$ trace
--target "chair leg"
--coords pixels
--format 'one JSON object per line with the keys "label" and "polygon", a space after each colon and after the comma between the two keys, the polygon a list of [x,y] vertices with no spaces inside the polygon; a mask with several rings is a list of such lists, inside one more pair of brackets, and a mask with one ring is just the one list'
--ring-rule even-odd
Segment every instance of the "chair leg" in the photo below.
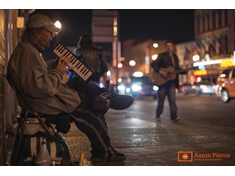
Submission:
{"label": "chair leg", "polygon": [[20,123],[19,121],[19,126],[17,132],[17,133],[14,144],[12,154],[11,161],[11,165],[14,166],[16,165],[16,161],[17,161],[19,150],[21,143],[24,132],[25,127],[26,123],[27,115],[28,115],[28,111],[27,111],[25,116],[23,120]]}
{"label": "chair leg", "polygon": [[55,138],[53,134],[51,134],[51,133],[46,125],[42,120],[38,114],[36,113],[34,113],[34,114],[42,126],[46,132],[46,135],[50,142],[51,140],[51,142],[55,141]]}

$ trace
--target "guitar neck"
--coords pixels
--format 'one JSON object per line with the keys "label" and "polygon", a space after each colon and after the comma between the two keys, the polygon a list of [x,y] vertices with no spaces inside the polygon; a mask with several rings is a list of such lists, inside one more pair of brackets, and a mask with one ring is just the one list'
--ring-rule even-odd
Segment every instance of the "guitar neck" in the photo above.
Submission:
{"label": "guitar neck", "polygon": [[[171,72],[176,74],[179,73],[184,72],[186,70],[177,70],[179,71]],[[190,69],[192,69],[191,67]]]}

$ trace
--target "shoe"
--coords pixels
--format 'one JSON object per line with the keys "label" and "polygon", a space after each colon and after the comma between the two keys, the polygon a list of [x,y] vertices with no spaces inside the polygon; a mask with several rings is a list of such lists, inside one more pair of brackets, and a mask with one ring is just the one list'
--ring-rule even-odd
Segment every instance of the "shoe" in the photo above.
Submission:
{"label": "shoe", "polygon": [[171,119],[172,122],[175,122],[180,121],[180,117],[175,118],[177,119]]}
{"label": "shoe", "polygon": [[108,159],[93,157],[95,156],[91,156],[90,161],[93,162],[106,162],[107,160]]}
{"label": "shoe", "polygon": [[161,118],[160,117],[156,117],[157,122],[158,121],[161,121]]}
{"label": "shoe", "polygon": [[116,153],[112,156],[110,157],[108,157],[107,161],[122,161],[126,159],[126,156],[125,155],[118,152],[114,152]]}
{"label": "shoe", "polygon": [[93,162],[100,162],[115,161],[122,161],[126,159],[126,156],[125,155],[118,152],[114,152],[116,153],[114,155],[107,158],[108,159],[93,157],[95,156],[91,156],[90,160]]}
{"label": "shoe", "polygon": [[99,98],[103,99],[107,101],[110,108],[117,110],[121,110],[126,109],[131,106],[134,100],[132,96],[124,95],[118,95],[114,93],[110,92],[106,92],[99,95]]}
{"label": "shoe", "polygon": [[157,115],[156,118],[157,121],[161,121],[160,115]]}

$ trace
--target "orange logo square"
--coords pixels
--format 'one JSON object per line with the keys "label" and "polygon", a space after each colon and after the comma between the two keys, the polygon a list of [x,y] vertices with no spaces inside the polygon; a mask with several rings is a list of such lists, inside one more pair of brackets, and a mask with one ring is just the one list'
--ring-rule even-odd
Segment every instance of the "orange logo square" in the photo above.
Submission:
{"label": "orange logo square", "polygon": [[178,154],[178,162],[192,162],[193,160],[193,152],[191,151],[179,151]]}

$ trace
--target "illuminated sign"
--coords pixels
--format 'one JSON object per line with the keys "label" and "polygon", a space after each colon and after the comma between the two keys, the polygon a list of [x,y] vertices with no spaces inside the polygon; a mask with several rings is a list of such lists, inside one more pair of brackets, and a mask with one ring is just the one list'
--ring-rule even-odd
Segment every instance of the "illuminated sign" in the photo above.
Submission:
{"label": "illuminated sign", "polygon": [[200,70],[206,70],[206,67],[203,65],[199,65],[198,68]]}
{"label": "illuminated sign", "polygon": [[197,62],[193,63],[193,65],[194,67],[202,65],[209,65],[216,64],[220,64],[222,60],[220,58],[219,60],[215,60],[205,61]]}
{"label": "illuminated sign", "polygon": [[208,73],[208,71],[206,70],[195,70],[194,73],[195,76],[207,75]]}
{"label": "illuminated sign", "polygon": [[231,59],[227,60],[223,60],[220,64],[221,68],[222,67],[234,66],[234,64]]}
{"label": "illuminated sign", "polygon": [[[226,59],[221,59],[213,60],[205,61],[197,62],[193,63],[194,68],[195,67],[198,66],[209,65],[216,64],[220,64],[221,68],[222,67],[232,66],[235,65],[233,62],[234,62],[234,59],[228,58]],[[234,65],[231,65],[232,64]]]}

